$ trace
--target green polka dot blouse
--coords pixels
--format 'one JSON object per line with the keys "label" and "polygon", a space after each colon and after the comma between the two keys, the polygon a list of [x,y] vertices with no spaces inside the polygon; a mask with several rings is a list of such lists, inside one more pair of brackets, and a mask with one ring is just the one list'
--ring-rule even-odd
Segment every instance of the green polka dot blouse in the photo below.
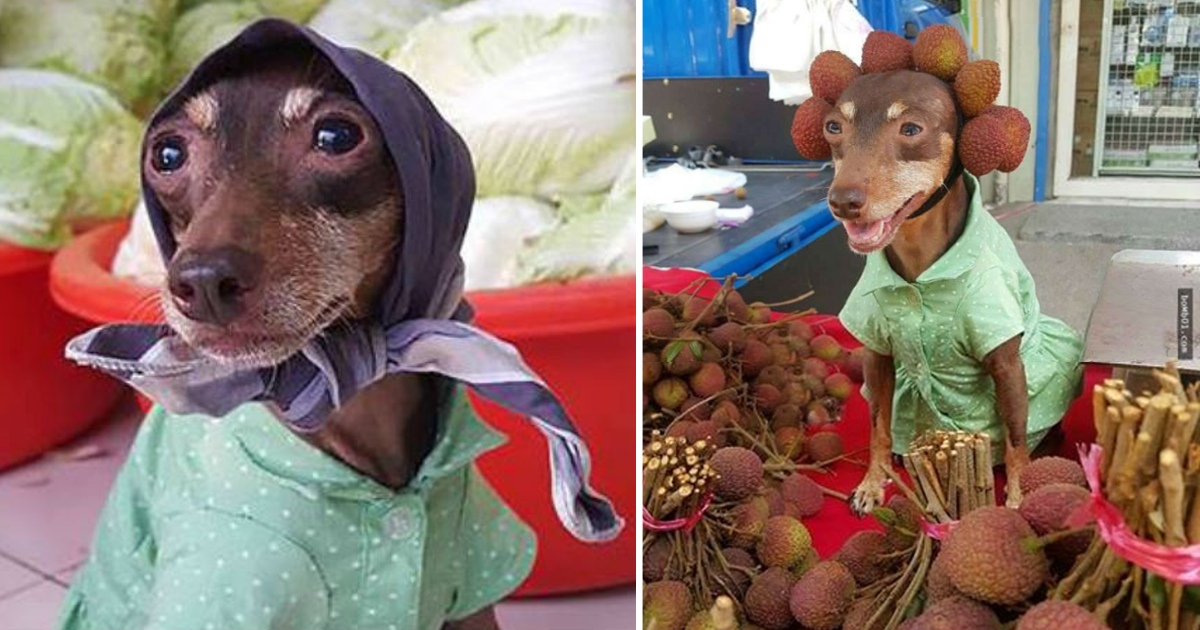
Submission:
{"label": "green polka dot blouse", "polygon": [[964,173],[971,198],[963,234],[942,257],[910,284],[893,271],[883,251],[868,254],[866,268],[839,316],[846,329],[872,351],[893,357],[896,369],[892,427],[894,452],[905,453],[912,438],[930,429],[988,432],[998,457],[1004,445],[1004,429],[997,415],[993,381],[981,362],[988,353],[1016,335],[1023,335],[1020,350],[1025,368],[1029,394],[1028,441],[1032,449],[1063,416],[1081,384],[1082,339],[1078,333],[1059,320],[1041,314],[1033,280],[1004,228],[982,207],[977,179]]}
{"label": "green polka dot blouse", "polygon": [[297,438],[261,405],[245,405],[224,419],[171,416],[157,408],[147,416],[102,513],[87,565],[75,578],[60,619],[60,628],[113,630],[350,629],[432,630],[446,621],[465,617],[507,596],[528,576],[535,554],[535,535],[503,503],[472,463],[481,453],[501,445],[505,439],[482,422],[457,388],[443,407],[437,441],[411,485],[396,493]]}

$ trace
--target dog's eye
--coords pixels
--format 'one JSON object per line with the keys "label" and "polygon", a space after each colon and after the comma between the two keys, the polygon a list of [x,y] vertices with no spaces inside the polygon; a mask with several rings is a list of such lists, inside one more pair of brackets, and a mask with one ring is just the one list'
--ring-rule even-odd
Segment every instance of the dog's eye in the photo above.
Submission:
{"label": "dog's eye", "polygon": [[828,121],[825,126],[826,132],[832,134],[841,134],[841,126],[839,122],[833,121]]}
{"label": "dog's eye", "polygon": [[362,140],[362,131],[359,126],[343,118],[327,118],[317,122],[314,131],[314,147],[323,152],[335,155],[345,154],[355,148]]}
{"label": "dog's eye", "polygon": [[187,159],[187,152],[183,139],[178,136],[170,136],[159,141],[152,147],[152,165],[155,170],[164,173],[174,172],[183,166]]}
{"label": "dog's eye", "polygon": [[909,136],[914,136],[918,134],[922,131],[921,127],[915,124],[911,123],[905,123],[901,128],[902,135]]}

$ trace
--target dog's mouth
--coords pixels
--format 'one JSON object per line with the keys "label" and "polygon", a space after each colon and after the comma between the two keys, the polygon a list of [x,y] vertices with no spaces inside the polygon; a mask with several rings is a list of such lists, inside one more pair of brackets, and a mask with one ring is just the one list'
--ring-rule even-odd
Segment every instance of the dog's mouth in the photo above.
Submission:
{"label": "dog's mouth", "polygon": [[249,368],[267,367],[279,364],[300,350],[314,337],[345,314],[350,306],[350,301],[342,298],[329,301],[313,318],[290,330],[254,325],[227,327],[214,326],[189,320],[184,324],[171,326],[197,351],[219,362]]}
{"label": "dog's mouth", "polygon": [[926,193],[916,193],[910,197],[896,211],[884,218],[872,221],[840,221],[847,231],[850,248],[857,253],[866,254],[882,249],[891,243],[903,222],[917,210],[924,202],[927,197]]}

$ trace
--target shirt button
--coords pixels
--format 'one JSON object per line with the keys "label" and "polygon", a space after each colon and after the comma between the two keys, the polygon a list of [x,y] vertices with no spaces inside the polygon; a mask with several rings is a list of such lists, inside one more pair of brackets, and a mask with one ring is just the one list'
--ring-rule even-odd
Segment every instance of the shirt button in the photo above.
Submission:
{"label": "shirt button", "polygon": [[416,516],[412,508],[405,506],[399,506],[385,517],[384,525],[384,529],[388,536],[396,540],[406,539],[412,536],[416,528]]}

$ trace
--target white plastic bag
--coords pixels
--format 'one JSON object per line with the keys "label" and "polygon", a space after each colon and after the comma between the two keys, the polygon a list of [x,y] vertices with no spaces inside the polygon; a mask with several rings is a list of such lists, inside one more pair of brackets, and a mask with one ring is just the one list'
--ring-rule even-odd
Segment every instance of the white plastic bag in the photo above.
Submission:
{"label": "white plastic bag", "polygon": [[862,48],[871,27],[858,10],[852,0],[760,0],[749,49],[749,66],[769,74],[769,95],[771,99],[797,105],[811,96],[808,71],[813,59],[824,50],[838,50],[857,63],[861,62]]}

